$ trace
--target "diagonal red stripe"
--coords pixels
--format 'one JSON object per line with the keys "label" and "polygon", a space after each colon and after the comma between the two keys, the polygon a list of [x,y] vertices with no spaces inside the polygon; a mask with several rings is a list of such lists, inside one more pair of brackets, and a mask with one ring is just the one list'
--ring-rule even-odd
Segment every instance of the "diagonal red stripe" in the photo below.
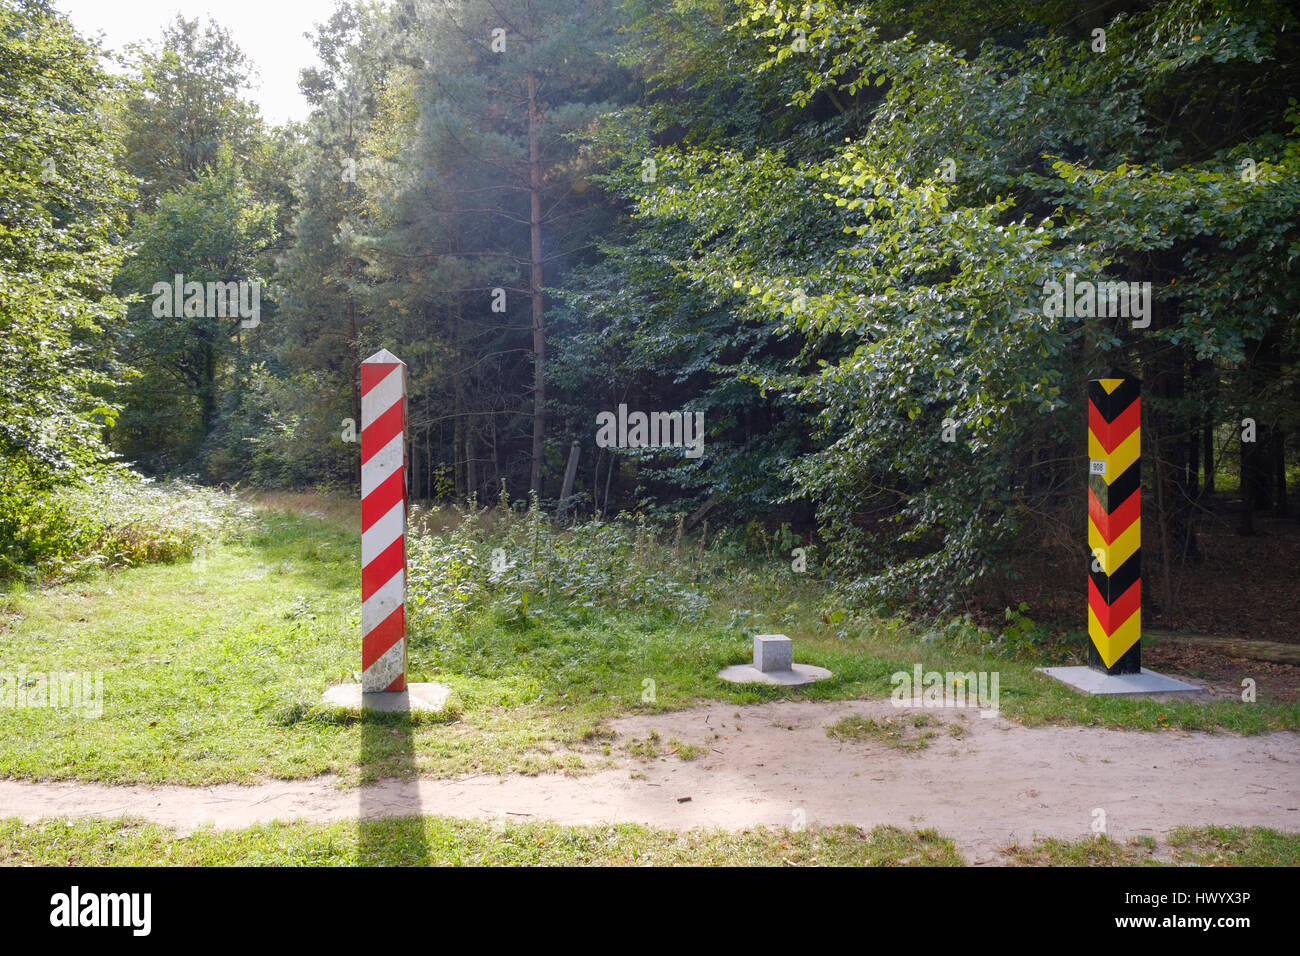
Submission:
{"label": "diagonal red stripe", "polygon": [[402,638],[404,633],[404,606],[398,606],[390,615],[363,637],[363,671],[367,669]]}
{"label": "diagonal red stripe", "polygon": [[404,423],[404,401],[399,399],[366,428],[362,431],[361,450],[363,464],[371,458],[394,438],[403,433]]}
{"label": "diagonal red stripe", "polygon": [[363,363],[361,367],[361,392],[363,396],[399,366],[394,363]]}
{"label": "diagonal red stripe", "polygon": [[1141,580],[1136,581],[1118,598],[1109,606],[1098,590],[1094,581],[1089,577],[1089,604],[1107,634],[1111,633],[1126,621],[1141,605]]}
{"label": "diagonal red stripe", "polygon": [[390,475],[362,499],[362,529],[363,533],[385,515],[404,498],[405,484],[403,471],[396,471]]}
{"label": "diagonal red stripe", "polygon": [[1107,544],[1111,544],[1139,518],[1141,513],[1141,488],[1135,489],[1127,499],[1113,511],[1108,514],[1097,499],[1093,490],[1089,487],[1089,515]]}
{"label": "diagonal red stripe", "polygon": [[1107,423],[1093,403],[1089,401],[1089,428],[1109,455],[1140,426],[1140,398],[1136,398],[1113,422]]}
{"label": "diagonal red stripe", "polygon": [[404,539],[400,536],[362,569],[362,598],[363,602],[372,596],[396,574],[404,568]]}

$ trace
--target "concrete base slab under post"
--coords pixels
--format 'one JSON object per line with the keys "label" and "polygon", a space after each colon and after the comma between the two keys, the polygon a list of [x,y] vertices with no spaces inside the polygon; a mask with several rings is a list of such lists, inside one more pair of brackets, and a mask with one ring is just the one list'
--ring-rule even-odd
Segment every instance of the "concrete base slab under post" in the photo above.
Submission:
{"label": "concrete base slab under post", "polygon": [[444,709],[451,693],[450,687],[441,683],[425,682],[421,683],[409,683],[405,691],[363,692],[361,684],[344,684],[332,686],[325,691],[322,699],[328,704],[358,711],[362,710],[386,713],[402,713],[414,711],[436,712]]}
{"label": "concrete base slab under post", "polygon": [[724,668],[718,675],[720,679],[734,683],[764,683],[789,686],[805,684],[832,676],[829,670],[811,665],[792,663],[792,641],[788,636],[777,634],[755,635],[753,642],[753,663]]}
{"label": "concrete base slab under post", "polygon": [[1202,693],[1204,688],[1165,676],[1142,667],[1140,673],[1126,674],[1110,674],[1085,666],[1035,668],[1037,671],[1055,679],[1080,692],[1092,695],[1141,695]]}

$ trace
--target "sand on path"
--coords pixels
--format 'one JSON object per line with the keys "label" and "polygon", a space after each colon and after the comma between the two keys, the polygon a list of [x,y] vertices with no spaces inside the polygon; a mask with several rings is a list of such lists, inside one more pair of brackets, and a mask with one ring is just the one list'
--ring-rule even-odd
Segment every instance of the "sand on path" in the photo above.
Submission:
{"label": "sand on path", "polygon": [[[851,824],[866,828],[885,823],[908,828],[932,827],[950,837],[971,862],[990,862],[1000,847],[1046,835],[1079,840],[1092,834],[1097,809],[1104,811],[1106,832],[1119,840],[1136,835],[1160,836],[1180,825],[1241,825],[1300,831],[1300,734],[1285,732],[1249,737],[1226,733],[1117,731],[1083,727],[1026,727],[972,710],[926,710],[937,722],[927,748],[907,753],[878,740],[843,741],[827,736],[826,727],[849,715],[883,718],[905,715],[887,700],[820,702],[775,702],[743,707],[721,703],[668,713],[612,720],[614,767],[583,775],[484,775],[454,779],[387,780],[360,788],[340,789],[333,777],[198,787],[0,781],[0,817],[135,816],[187,832],[204,825],[233,829],[274,820],[317,821],[421,813],[480,819],[545,820],[568,824],[633,822],[674,829]],[[670,738],[704,750],[691,761],[672,754],[647,760],[627,754],[626,743],[647,738],[653,729],[664,751]]]}

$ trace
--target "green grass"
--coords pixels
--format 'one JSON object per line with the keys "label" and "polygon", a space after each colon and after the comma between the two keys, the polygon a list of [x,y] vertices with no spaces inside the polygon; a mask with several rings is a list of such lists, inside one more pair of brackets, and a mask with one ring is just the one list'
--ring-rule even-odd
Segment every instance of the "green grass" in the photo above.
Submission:
{"label": "green grass", "polygon": [[[844,741],[858,741],[873,739],[884,743],[892,748],[910,752],[925,749],[936,732],[933,728],[943,723],[927,713],[916,714],[906,714],[878,719],[855,715],[843,718],[826,729],[827,736]],[[960,724],[949,724],[949,735],[959,737],[964,732]]]}
{"label": "green grass", "polygon": [[1163,848],[1152,837],[1136,837],[1120,842],[1103,835],[1075,842],[1049,838],[1036,839],[1031,846],[1013,846],[1002,850],[1006,862],[1017,865],[1118,866],[1194,865],[1203,866],[1300,866],[1300,833],[1284,833],[1265,828],[1211,827],[1178,827],[1167,837],[1167,847]]}
{"label": "green grass", "polygon": [[853,827],[814,828],[798,831],[757,828],[734,833],[718,830],[677,832],[634,825],[569,827],[552,824],[497,824],[440,817],[411,817],[325,824],[276,823],[235,831],[199,830],[185,837],[153,824],[130,820],[48,820],[24,827],[15,820],[0,820],[0,865],[77,866],[183,865],[188,866],[523,865],[599,866],[640,865],[785,866],[952,866],[964,863],[950,841],[929,830],[910,831],[880,825],[868,833]]}
{"label": "green grass", "polygon": [[[698,561],[693,544],[678,559],[672,547],[637,541],[647,579],[676,574],[708,603],[704,613],[681,613],[668,603],[618,607],[600,600],[540,602],[513,616],[489,605],[452,620],[416,615],[411,638],[409,679],[446,682],[454,690],[451,711],[438,717],[357,717],[320,705],[321,693],[332,684],[359,678],[359,542],[343,521],[269,510],[262,512],[263,531],[242,540],[207,545],[196,560],[95,573],[78,581],[0,596],[0,672],[103,671],[104,715],[92,720],[54,709],[0,707],[0,766],[8,778],[199,784],[340,773],[345,782],[416,773],[443,776],[477,772],[580,772],[610,763],[608,719],[630,713],[657,713],[712,699],[744,704],[781,699],[885,698],[891,692],[890,675],[920,662],[925,669],[1000,672],[1001,715],[1026,724],[1061,723],[1143,730],[1226,730],[1249,734],[1300,727],[1300,705],[1269,702],[1265,686],[1258,704],[1142,701],[1082,697],[1034,672],[1035,659],[1012,659],[920,641],[903,621],[845,615],[816,578],[791,572],[783,557]],[[715,678],[721,667],[746,660],[755,631],[785,632],[795,639],[798,660],[832,669],[834,677],[802,688],[731,685]]]}
{"label": "green grass", "polygon": [[1161,866],[1164,862],[1156,856],[1157,844],[1152,838],[1133,838],[1120,842],[1104,835],[1073,842],[1054,838],[1038,838],[1030,846],[1016,845],[1002,849],[1003,863],[1020,866]]}
{"label": "green grass", "polygon": [[642,760],[647,761],[669,756],[674,756],[685,761],[692,761],[707,752],[707,748],[683,742],[674,737],[664,742],[656,731],[650,729],[645,739],[632,738],[625,743],[627,753]]}
{"label": "green grass", "polygon": [[1222,827],[1189,828],[1184,826],[1170,834],[1169,841],[1176,861],[1207,866],[1231,865],[1240,866],[1300,866],[1300,834],[1279,832],[1262,828]]}
{"label": "green grass", "polygon": [[[572,827],[546,823],[496,823],[429,816],[325,823],[275,823],[237,830],[203,828],[184,836],[166,827],[131,819],[48,819],[25,825],[14,819],[0,819],[0,865],[105,866],[575,865],[852,866],[961,866],[967,862],[948,839],[932,830],[912,831],[881,825],[868,832],[852,826],[812,827],[802,830],[758,827],[737,832],[714,830],[672,831],[631,824]],[[999,861],[1008,865],[1133,866],[1197,865],[1216,866],[1294,866],[1300,863],[1300,836],[1259,828],[1178,828],[1163,847],[1149,836],[1119,842],[1103,835],[1074,842],[1048,838],[1003,849]]]}

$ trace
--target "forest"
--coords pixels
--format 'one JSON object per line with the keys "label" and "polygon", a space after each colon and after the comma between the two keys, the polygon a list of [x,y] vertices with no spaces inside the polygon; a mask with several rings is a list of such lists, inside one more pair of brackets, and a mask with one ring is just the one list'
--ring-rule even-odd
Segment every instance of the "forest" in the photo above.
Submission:
{"label": "forest", "polygon": [[222,24],[178,16],[156,42],[128,49],[116,64],[47,0],[0,0],[0,579],[29,582],[166,556],[180,544],[127,514],[169,515],[193,494],[305,490],[356,499],[360,472],[360,362],[385,347],[409,366],[409,494],[427,508],[529,508],[558,527],[625,521],[686,549],[717,539],[824,581],[844,607],[1082,629],[1088,559],[1088,382],[1101,377],[1141,381],[1144,615],[1158,625],[1296,640],[1300,457],[1300,90],[1297,10],[1283,0],[1003,0],[394,0],[344,0],[311,32],[318,59],[299,80],[313,110],[305,123],[268,124],[248,95],[254,69]]}

